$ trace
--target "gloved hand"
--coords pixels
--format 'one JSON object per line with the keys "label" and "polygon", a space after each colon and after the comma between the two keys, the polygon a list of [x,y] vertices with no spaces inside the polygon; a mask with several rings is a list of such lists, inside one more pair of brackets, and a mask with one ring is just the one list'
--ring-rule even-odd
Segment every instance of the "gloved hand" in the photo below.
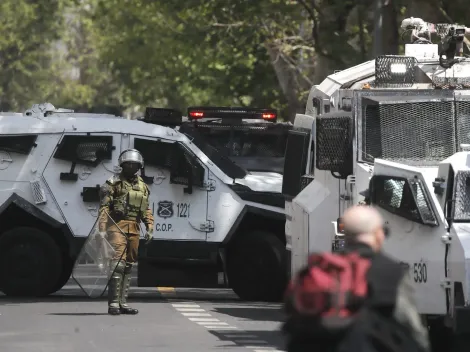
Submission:
{"label": "gloved hand", "polygon": [[146,239],[146,244],[149,244],[153,238],[153,230],[152,228],[148,230],[147,231],[144,236],[145,241]]}

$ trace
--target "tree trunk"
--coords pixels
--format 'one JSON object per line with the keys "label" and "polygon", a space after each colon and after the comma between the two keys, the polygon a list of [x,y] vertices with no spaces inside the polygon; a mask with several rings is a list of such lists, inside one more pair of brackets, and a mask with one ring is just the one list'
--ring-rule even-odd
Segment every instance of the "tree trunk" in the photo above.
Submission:
{"label": "tree trunk", "polygon": [[382,47],[383,51],[382,54],[389,55],[398,55],[399,37],[398,15],[396,5],[394,0],[385,0],[383,6],[383,28],[381,37],[382,41]]}
{"label": "tree trunk", "polygon": [[296,113],[301,113],[301,104],[299,100],[299,94],[298,89],[295,78],[295,72],[290,68],[288,64],[283,58],[280,54],[279,49],[273,45],[267,43],[266,47],[267,51],[272,63],[275,72],[280,86],[283,93],[288,103],[288,120],[293,122]]}

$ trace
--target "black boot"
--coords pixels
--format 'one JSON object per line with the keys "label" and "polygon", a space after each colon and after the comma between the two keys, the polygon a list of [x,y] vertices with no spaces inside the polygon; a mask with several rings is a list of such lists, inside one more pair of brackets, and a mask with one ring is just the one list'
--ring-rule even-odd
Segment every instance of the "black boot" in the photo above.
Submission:
{"label": "black boot", "polygon": [[126,264],[123,275],[121,294],[120,299],[120,310],[121,314],[133,315],[138,314],[138,310],[134,308],[132,308],[127,304],[127,300],[129,293],[129,287],[130,285],[132,268],[133,264],[127,263]]}
{"label": "black boot", "polygon": [[122,283],[124,267],[124,263],[121,261],[111,261],[111,266],[115,267],[114,272],[111,277],[109,281],[108,288],[108,314],[113,315],[117,315],[121,314],[119,302],[120,302],[120,299]]}

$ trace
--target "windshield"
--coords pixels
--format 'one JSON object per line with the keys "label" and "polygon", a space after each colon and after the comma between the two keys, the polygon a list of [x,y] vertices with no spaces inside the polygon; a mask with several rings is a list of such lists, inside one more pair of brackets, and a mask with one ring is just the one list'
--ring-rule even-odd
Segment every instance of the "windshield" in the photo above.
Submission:
{"label": "windshield", "polygon": [[191,124],[182,124],[180,131],[191,136],[197,133],[207,143],[229,158],[234,162],[244,168],[250,171],[271,172],[283,173],[284,157],[287,141],[288,131],[292,126],[288,124],[274,124],[268,123],[232,125],[228,125],[201,123],[197,125]]}

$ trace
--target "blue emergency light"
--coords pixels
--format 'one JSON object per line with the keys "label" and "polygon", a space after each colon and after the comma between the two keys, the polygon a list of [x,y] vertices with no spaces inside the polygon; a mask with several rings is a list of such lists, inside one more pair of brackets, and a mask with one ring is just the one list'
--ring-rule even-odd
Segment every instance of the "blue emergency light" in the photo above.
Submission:
{"label": "blue emergency light", "polygon": [[269,121],[276,122],[277,118],[277,110],[273,109],[260,109],[256,108],[234,107],[206,107],[197,106],[193,107],[188,107],[188,118],[191,120],[196,120],[204,118],[238,119],[256,119]]}

